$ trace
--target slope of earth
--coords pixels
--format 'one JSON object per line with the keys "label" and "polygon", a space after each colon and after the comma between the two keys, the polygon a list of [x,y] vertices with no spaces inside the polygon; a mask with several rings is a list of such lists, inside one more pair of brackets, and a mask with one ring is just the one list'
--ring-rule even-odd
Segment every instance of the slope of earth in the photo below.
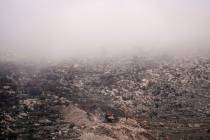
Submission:
{"label": "slope of earth", "polygon": [[[164,57],[152,58],[134,57],[130,58],[111,59],[106,61],[81,61],[56,64],[40,69],[34,69],[34,66],[19,65],[1,62],[1,86],[0,93],[1,99],[0,103],[1,115],[1,134],[0,138],[5,139],[59,139],[105,139],[110,140],[114,139],[121,140],[134,139],[151,140],[155,139],[162,140],[210,140],[210,57],[180,58],[170,58]],[[116,121],[111,123],[107,123],[106,117],[107,112],[114,114]]]}

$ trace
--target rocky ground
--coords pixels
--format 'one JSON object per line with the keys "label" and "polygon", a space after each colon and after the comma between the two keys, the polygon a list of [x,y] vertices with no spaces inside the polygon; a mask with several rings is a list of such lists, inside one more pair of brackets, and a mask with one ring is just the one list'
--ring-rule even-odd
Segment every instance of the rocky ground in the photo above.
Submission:
{"label": "rocky ground", "polygon": [[[172,58],[165,57],[151,58],[136,57],[128,58],[119,58],[96,61],[69,61],[57,64],[50,64],[47,66],[39,68],[31,64],[21,64],[5,61],[0,61],[0,139],[15,140],[35,139],[76,140],[153,140],[210,140],[210,57]],[[109,122],[106,117],[108,111],[113,115],[113,122]]]}

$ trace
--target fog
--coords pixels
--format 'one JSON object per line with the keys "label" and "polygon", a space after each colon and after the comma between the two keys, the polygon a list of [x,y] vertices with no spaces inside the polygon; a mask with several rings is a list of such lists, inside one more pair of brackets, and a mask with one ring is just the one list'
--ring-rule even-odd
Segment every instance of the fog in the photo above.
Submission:
{"label": "fog", "polygon": [[0,0],[0,50],[2,56],[15,56],[20,59],[28,59],[55,60],[74,57],[78,58],[85,57],[96,57],[112,56],[126,54],[132,54],[139,55],[143,52],[151,53],[174,52],[178,54],[186,54],[186,52],[199,51],[209,49],[210,41],[210,0],[87,0]]}

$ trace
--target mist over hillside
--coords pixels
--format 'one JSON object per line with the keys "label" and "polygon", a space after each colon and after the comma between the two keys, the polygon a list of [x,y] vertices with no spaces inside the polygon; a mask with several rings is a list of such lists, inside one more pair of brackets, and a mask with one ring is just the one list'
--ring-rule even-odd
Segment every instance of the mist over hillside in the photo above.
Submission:
{"label": "mist over hillside", "polygon": [[210,140],[210,135],[210,4],[210,0],[75,0],[0,0],[0,140],[111,140]]}
{"label": "mist over hillside", "polygon": [[210,31],[209,26],[210,20],[209,1],[205,0],[200,1],[184,0],[172,1],[160,0],[156,1],[152,0],[130,0],[132,1],[124,0],[122,1],[118,0],[114,1],[94,0],[87,1],[81,0],[75,1],[73,0],[69,1],[63,0],[59,2],[55,0],[49,1],[48,0],[40,1],[27,0],[15,1],[9,0],[0,2],[0,46],[1,56],[5,55],[13,56],[20,59],[35,60],[60,60],[68,58],[97,57],[124,55],[128,55],[154,54],[161,54],[165,53],[172,54],[182,54],[183,52],[190,53],[206,51],[205,49],[209,49]]}

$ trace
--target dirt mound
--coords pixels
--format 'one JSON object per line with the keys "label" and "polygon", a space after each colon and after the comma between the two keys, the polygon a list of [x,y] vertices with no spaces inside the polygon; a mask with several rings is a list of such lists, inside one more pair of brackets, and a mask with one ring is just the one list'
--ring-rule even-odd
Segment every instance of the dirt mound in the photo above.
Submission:
{"label": "dirt mound", "polygon": [[135,120],[131,119],[126,120],[125,118],[120,118],[119,122],[113,123],[105,123],[101,121],[98,117],[91,113],[88,113],[83,110],[78,108],[79,107],[72,105],[68,105],[70,106],[61,106],[59,109],[62,114],[63,114],[65,122],[74,123],[75,127],[75,129],[80,129],[81,133],[81,135],[80,139],[85,140],[136,140],[153,140],[152,136],[151,136],[142,128],[141,128]]}

